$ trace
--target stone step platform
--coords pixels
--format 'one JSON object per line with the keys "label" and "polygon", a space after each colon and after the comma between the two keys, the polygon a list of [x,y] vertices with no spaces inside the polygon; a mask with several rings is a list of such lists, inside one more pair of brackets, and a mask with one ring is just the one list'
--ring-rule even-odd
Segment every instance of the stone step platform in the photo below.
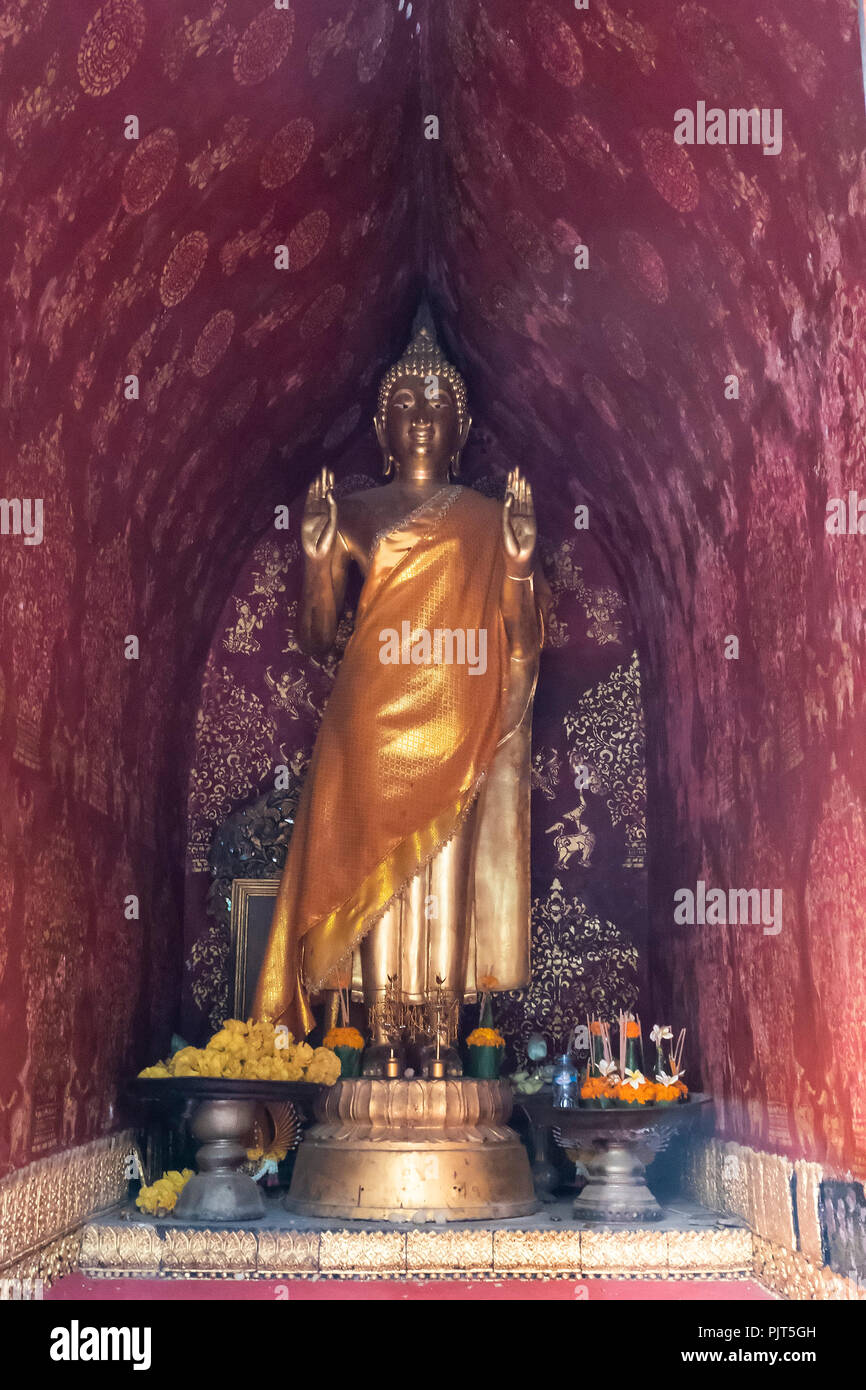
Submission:
{"label": "stone step platform", "polygon": [[278,1196],[268,1194],[265,1218],[243,1227],[199,1227],[171,1219],[146,1219],[132,1205],[87,1222],[82,1233],[79,1273],[88,1277],[287,1278],[564,1278],[747,1278],[754,1273],[753,1233],[739,1221],[680,1198],[664,1207],[663,1220],[641,1226],[609,1227],[575,1221],[569,1197],[542,1207],[536,1214],[505,1219],[425,1225],[370,1221],[330,1222],[289,1214]]}

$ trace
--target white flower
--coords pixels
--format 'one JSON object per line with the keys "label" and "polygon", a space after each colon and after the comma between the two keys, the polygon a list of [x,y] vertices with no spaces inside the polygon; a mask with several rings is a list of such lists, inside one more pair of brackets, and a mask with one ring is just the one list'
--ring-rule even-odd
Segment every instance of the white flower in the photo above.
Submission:
{"label": "white flower", "polygon": [[650,1040],[654,1042],[660,1048],[663,1040],[672,1040],[672,1028],[668,1025],[660,1025],[656,1024],[653,1028],[650,1034]]}
{"label": "white flower", "polygon": [[602,1059],[595,1063],[601,1076],[609,1080],[617,1079],[618,1075],[616,1064],[613,1060],[608,1061]]}
{"label": "white flower", "polygon": [[671,1086],[675,1085],[681,1076],[684,1075],[684,1069],[680,1071],[673,1071],[670,1075],[663,1071],[656,1073],[656,1081],[661,1084],[667,1086]]}
{"label": "white flower", "polygon": [[637,1090],[641,1085],[646,1083],[646,1079],[642,1073],[638,1070],[634,1070],[627,1068],[625,1070],[626,1079],[623,1084],[628,1085]]}

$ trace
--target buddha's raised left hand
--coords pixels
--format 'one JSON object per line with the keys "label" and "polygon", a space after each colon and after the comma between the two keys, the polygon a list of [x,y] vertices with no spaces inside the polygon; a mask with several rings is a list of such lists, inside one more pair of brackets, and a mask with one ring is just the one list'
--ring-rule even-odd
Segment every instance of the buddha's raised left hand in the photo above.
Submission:
{"label": "buddha's raised left hand", "polygon": [[527,579],[533,573],[537,536],[537,527],[531,485],[521,475],[519,469],[515,468],[508,475],[503,513],[503,542],[506,559],[506,571],[510,578]]}

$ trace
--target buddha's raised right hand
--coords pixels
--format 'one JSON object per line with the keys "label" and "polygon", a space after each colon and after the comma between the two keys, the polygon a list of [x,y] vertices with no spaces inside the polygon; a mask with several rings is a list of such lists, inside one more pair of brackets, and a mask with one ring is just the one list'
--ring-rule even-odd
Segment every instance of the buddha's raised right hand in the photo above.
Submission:
{"label": "buddha's raised right hand", "polygon": [[311,560],[323,562],[331,560],[334,550],[338,533],[337,504],[333,494],[334,473],[324,467],[311,484],[307,494],[301,530],[302,545],[305,555]]}

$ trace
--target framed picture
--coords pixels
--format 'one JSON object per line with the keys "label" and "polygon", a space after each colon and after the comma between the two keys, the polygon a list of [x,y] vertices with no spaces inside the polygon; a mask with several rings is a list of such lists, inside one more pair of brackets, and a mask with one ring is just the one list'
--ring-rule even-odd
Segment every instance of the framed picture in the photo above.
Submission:
{"label": "framed picture", "polygon": [[268,939],[275,902],[280,882],[280,878],[232,879],[230,924],[231,936],[232,1000],[233,1016],[244,1020],[251,1016],[253,999]]}

